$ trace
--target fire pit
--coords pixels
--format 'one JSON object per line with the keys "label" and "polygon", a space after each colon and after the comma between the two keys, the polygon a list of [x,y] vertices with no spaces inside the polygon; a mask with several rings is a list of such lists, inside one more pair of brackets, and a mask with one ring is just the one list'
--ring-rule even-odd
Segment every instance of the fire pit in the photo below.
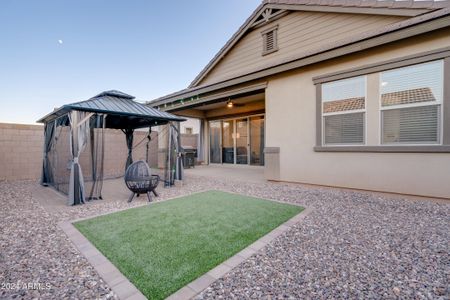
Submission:
{"label": "fire pit", "polygon": [[128,188],[132,193],[128,201],[128,203],[132,201],[135,195],[139,196],[141,194],[146,194],[150,203],[151,201],[151,192],[157,197],[158,195],[155,190],[161,178],[157,175],[152,175],[151,170],[147,163],[142,160],[132,163],[127,169],[125,175],[125,182]]}

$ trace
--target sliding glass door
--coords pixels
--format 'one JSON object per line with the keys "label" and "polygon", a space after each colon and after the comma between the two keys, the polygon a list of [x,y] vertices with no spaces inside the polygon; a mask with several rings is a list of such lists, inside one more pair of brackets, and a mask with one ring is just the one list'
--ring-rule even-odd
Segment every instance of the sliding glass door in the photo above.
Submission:
{"label": "sliding glass door", "polygon": [[236,164],[248,164],[248,148],[249,144],[248,137],[248,119],[246,118],[241,118],[243,119],[239,119],[235,120],[236,124],[236,131],[235,135],[236,143]]}
{"label": "sliding glass door", "polygon": [[209,123],[210,133],[210,163],[221,163],[221,121],[212,121]]}
{"label": "sliding glass door", "polygon": [[234,147],[234,124],[233,120],[225,120],[227,121],[222,121],[222,163],[233,164],[234,162],[234,152],[235,154]]}
{"label": "sliding glass door", "polygon": [[264,166],[264,147],[265,141],[264,130],[265,132],[264,125],[264,116],[255,116],[250,118],[250,165],[257,165]]}
{"label": "sliding glass door", "polygon": [[249,165],[264,166],[264,115],[257,115],[248,117],[215,121],[210,121],[210,163]]}

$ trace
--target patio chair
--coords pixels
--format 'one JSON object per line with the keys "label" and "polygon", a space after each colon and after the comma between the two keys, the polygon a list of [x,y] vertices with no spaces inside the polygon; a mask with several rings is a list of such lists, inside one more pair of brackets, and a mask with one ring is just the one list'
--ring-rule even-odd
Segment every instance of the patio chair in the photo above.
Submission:
{"label": "patio chair", "polygon": [[147,194],[148,200],[150,202],[152,201],[151,196],[152,192],[157,198],[158,196],[156,189],[161,178],[157,175],[152,175],[151,170],[147,163],[143,160],[139,160],[131,164],[127,169],[125,175],[125,182],[128,188],[132,193],[128,200],[128,203],[132,201],[135,195],[139,196],[141,194]]}

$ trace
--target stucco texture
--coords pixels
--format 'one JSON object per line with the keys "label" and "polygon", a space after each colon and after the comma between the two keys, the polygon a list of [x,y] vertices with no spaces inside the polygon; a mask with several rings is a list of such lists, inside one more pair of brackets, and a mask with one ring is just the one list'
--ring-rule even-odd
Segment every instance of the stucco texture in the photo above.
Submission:
{"label": "stucco texture", "polygon": [[[372,190],[439,197],[450,198],[450,153],[359,153],[313,152],[316,141],[316,90],[312,79],[317,76],[410,55],[450,46],[450,29],[443,29],[425,35],[407,39],[359,53],[346,56],[269,78],[266,93],[266,147],[280,147],[280,163],[279,178],[268,179]],[[368,109],[367,122],[367,145],[379,145],[379,122],[378,99],[369,98],[367,100],[367,108],[376,106],[376,109]],[[369,75],[368,80],[368,89],[377,88],[377,75]]]}

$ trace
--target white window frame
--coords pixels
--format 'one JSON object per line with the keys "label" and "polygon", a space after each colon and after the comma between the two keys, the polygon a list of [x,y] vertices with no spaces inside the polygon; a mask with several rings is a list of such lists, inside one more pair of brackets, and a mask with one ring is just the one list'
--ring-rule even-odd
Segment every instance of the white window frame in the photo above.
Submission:
{"label": "white window frame", "polygon": [[[360,77],[364,77],[364,109],[353,110],[328,113],[323,113],[323,104],[327,102],[337,101],[340,99],[334,100],[324,101],[322,97],[320,108],[321,108],[322,136],[322,146],[327,147],[338,147],[359,146],[363,146],[367,145],[367,75],[362,75],[360,76],[351,77],[344,79],[327,82],[328,83],[350,79]],[[354,113],[363,113],[364,118],[364,122],[363,143],[353,143],[331,144],[325,144],[325,117],[328,116],[348,114],[352,114]],[[323,92],[323,84],[321,88]]]}
{"label": "white window frame", "polygon": [[[437,101],[432,103],[426,102],[420,102],[408,104],[404,104],[384,106],[382,104],[382,94],[381,90],[382,84],[381,75],[383,72],[387,72],[398,69],[411,67],[411,66],[424,64],[433,62],[440,61],[442,68],[441,67],[443,81],[444,81],[444,60],[442,59],[427,62],[419,63],[383,71],[378,73],[379,87],[378,91],[379,119],[379,145],[384,146],[430,146],[443,145],[443,130],[444,122],[443,118],[444,104],[443,97]],[[383,135],[384,131],[383,124],[383,111],[406,108],[421,107],[425,106],[440,106],[439,115],[438,126],[439,124],[438,131],[439,141],[436,143],[430,143],[426,142],[422,143],[403,143],[399,142],[395,143],[383,143]],[[441,90],[441,95],[444,95],[444,88],[445,82],[442,83]]]}

